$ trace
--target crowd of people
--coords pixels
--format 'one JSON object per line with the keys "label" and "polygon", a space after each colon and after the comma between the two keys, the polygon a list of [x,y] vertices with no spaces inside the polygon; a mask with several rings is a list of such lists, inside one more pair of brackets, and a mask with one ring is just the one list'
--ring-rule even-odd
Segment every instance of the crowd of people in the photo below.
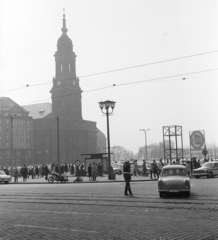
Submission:
{"label": "crowd of people", "polygon": [[[142,167],[142,171],[139,171],[139,166],[136,159],[130,164],[133,164],[133,175],[135,176],[139,175],[148,176],[148,174],[150,174],[150,178],[153,179],[158,179],[161,172],[164,166],[170,164],[169,162],[165,163],[164,162],[161,158],[160,160],[154,160],[148,163],[147,164],[145,160],[143,160]],[[172,161],[172,165],[182,164],[183,165],[186,167],[186,171],[191,178],[193,170],[201,167],[202,164],[201,163],[200,159],[193,158],[191,161],[186,161],[182,163],[179,162],[181,161]],[[211,158],[210,160],[205,158],[203,162],[213,161]]]}
{"label": "crowd of people", "polygon": [[94,162],[92,163],[90,163],[88,167],[88,173],[89,181],[96,181],[97,177],[97,176],[101,176],[102,178],[103,174],[103,171],[101,163],[98,164]]}

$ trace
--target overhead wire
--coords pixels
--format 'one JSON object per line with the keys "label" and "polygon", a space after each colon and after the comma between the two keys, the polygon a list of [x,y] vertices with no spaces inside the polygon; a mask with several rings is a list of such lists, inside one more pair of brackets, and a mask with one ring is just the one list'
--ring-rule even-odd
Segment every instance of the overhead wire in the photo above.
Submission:
{"label": "overhead wire", "polygon": [[[158,61],[133,66],[122,68],[112,70],[101,72],[90,74],[79,76],[80,77],[68,78],[61,81],[63,81],[74,80],[78,78],[84,78],[93,76],[106,74],[121,71],[128,70],[136,68],[138,68],[146,66],[158,64],[168,62],[184,59],[194,57],[205,55],[213,53],[217,53],[218,51],[218,50],[212,50],[214,51],[210,51],[202,53],[194,54],[180,57],[174,58]],[[34,87],[49,84],[51,84],[51,82],[47,82],[43,83],[35,84],[29,85],[31,84],[26,84],[25,86],[20,88],[21,89],[23,89],[27,87]],[[20,89],[13,89],[11,90],[0,92],[0,94],[5,92],[18,90]]]}
{"label": "overhead wire", "polygon": [[[172,78],[175,78],[183,76],[196,74],[208,72],[213,71],[217,71],[218,69],[218,68],[214,68],[216,69],[211,69],[199,71],[192,72],[180,74],[173,75],[164,77],[154,78],[143,80],[131,82],[117,84],[113,84],[110,86],[94,89],[89,90],[85,91],[81,91],[73,93],[60,96],[54,97],[52,98],[60,98],[65,97],[82,93],[86,93],[91,92],[102,90],[115,87],[119,87],[133,84],[137,84],[149,82],[155,81]],[[22,104],[23,105],[36,102],[40,102],[46,100],[50,100],[50,97],[49,99],[39,100]],[[187,80],[187,78],[181,78],[177,80]]]}

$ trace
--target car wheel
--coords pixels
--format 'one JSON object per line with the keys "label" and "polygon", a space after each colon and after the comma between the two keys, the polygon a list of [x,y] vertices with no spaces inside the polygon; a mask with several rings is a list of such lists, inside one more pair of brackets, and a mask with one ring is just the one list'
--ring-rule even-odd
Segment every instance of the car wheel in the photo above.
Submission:
{"label": "car wheel", "polygon": [[6,181],[5,180],[5,184],[8,184],[10,182]]}
{"label": "car wheel", "polygon": [[207,178],[212,178],[213,177],[213,173],[211,172],[209,172],[207,176]]}
{"label": "car wheel", "polygon": [[49,183],[53,183],[54,182],[53,177],[49,177],[48,180]]}
{"label": "car wheel", "polygon": [[159,192],[160,199],[161,198],[163,198],[163,193]]}

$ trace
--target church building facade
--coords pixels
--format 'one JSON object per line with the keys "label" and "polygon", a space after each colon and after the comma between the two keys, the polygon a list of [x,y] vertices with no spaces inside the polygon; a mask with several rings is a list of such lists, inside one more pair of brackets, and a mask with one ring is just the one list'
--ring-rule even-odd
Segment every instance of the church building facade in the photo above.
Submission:
{"label": "church building facade", "polygon": [[[97,141],[97,134],[99,131],[96,126],[96,122],[84,120],[82,116],[82,91],[80,87],[79,80],[76,74],[76,55],[73,50],[73,45],[71,39],[68,37],[67,32],[65,15],[63,15],[63,21],[62,34],[57,43],[57,50],[54,56],[55,58],[55,76],[53,79],[53,85],[50,91],[52,100],[52,104],[48,103],[43,103],[25,106],[22,107],[27,110],[33,119],[33,138],[34,164],[57,163],[59,158],[60,163],[72,163],[79,158],[83,163],[83,157],[79,154],[94,153],[98,152]],[[106,137],[104,143],[106,147]]]}

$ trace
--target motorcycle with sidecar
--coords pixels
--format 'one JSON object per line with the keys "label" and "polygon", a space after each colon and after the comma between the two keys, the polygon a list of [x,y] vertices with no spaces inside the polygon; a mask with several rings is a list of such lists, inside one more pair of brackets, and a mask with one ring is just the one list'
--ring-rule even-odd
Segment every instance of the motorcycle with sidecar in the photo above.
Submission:
{"label": "motorcycle with sidecar", "polygon": [[59,173],[53,172],[52,172],[50,177],[48,179],[48,183],[53,183],[55,181],[59,182],[60,180],[61,184],[63,181],[64,183],[68,182],[68,176],[64,175],[65,176],[61,175],[57,174]]}

